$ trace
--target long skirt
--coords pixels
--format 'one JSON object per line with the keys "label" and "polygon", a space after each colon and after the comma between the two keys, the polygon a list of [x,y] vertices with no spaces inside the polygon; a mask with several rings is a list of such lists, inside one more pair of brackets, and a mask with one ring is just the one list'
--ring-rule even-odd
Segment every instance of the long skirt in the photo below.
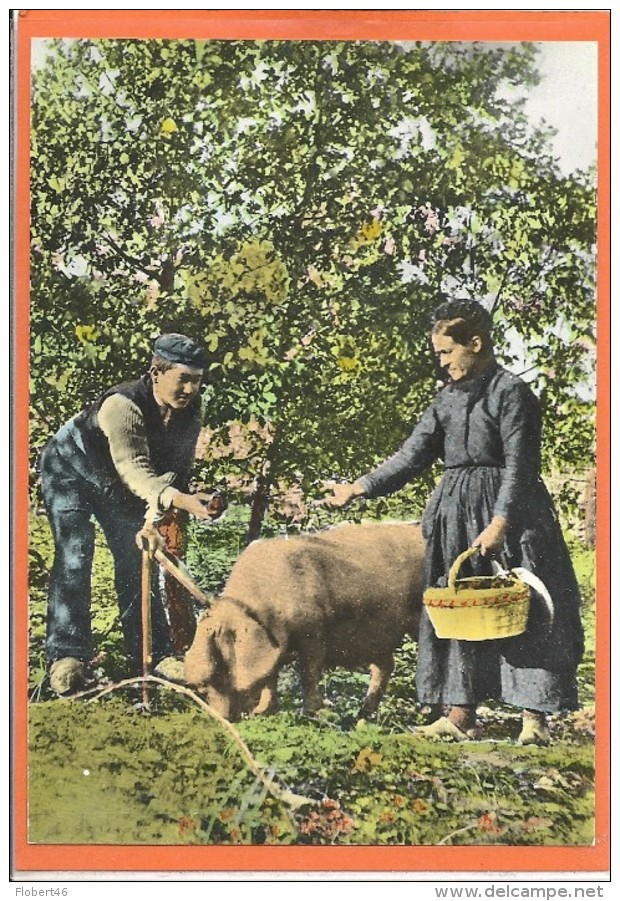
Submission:
{"label": "long skirt", "polygon": [[[512,523],[502,553],[496,559],[507,569],[520,565],[542,579],[552,598],[555,615],[551,618],[543,599],[533,591],[526,631],[517,637],[479,641],[438,639],[425,609],[420,624],[417,688],[420,702],[435,705],[476,705],[486,700],[499,699],[510,705],[550,713],[578,707],[576,671],[583,653],[583,631],[580,616],[580,593],[572,564],[551,499],[543,482],[525,491],[517,521]],[[445,586],[451,564],[491,522],[503,471],[494,467],[465,467],[446,470],[428,505],[423,518],[423,531],[427,543],[426,582],[428,586]],[[478,553],[463,564],[459,576],[490,575],[492,571],[489,560]]]}

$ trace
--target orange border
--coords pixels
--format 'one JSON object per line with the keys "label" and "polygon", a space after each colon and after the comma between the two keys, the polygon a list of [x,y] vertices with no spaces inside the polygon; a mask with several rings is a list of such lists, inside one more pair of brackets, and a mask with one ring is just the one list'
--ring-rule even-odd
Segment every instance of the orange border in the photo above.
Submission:
{"label": "orange border", "polygon": [[104,10],[20,10],[16,22],[17,75],[15,273],[15,386],[20,390],[15,400],[14,598],[18,600],[14,624],[14,681],[16,696],[13,712],[14,864],[16,874],[41,871],[69,874],[75,871],[119,872],[326,871],[486,872],[605,873],[610,870],[610,719],[610,611],[601,603],[597,620],[596,842],[592,847],[349,847],[103,846],[29,845],[27,841],[27,703],[27,615],[28,405],[29,289],[29,219],[30,39],[38,37],[71,37],[273,39],[366,39],[588,41],[599,43],[599,162],[598,399],[599,437],[597,462],[599,482],[597,561],[599,596],[604,599],[610,595],[610,369],[610,11],[483,11],[207,10],[126,11]]}

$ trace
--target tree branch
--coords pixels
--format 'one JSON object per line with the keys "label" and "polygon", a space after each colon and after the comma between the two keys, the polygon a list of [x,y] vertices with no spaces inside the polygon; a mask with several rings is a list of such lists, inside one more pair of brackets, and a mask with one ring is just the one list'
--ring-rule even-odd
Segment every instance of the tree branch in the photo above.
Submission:
{"label": "tree branch", "polygon": [[498,308],[500,302],[501,296],[506,285],[508,277],[512,270],[512,266],[508,265],[505,270],[499,288],[495,297],[490,311],[490,315],[493,316]]}
{"label": "tree branch", "polygon": [[126,687],[149,683],[156,684],[189,698],[195,703],[209,716],[217,721],[230,736],[239,749],[243,758],[251,772],[263,785],[268,793],[284,804],[294,809],[307,805],[314,805],[318,803],[313,799],[299,795],[281,787],[264,769],[253,757],[248,747],[232,724],[221,716],[192,690],[184,686],[176,684],[164,679],[149,675],[126,679],[105,688],[97,687],[75,695],[67,700],[71,701],[90,696],[90,701],[96,701],[107,695]]}
{"label": "tree branch", "polygon": [[108,235],[102,236],[102,240],[106,241],[111,247],[122,259],[133,267],[151,278],[157,279],[159,282],[160,275],[153,270],[145,268],[140,261],[130,256]]}
{"label": "tree branch", "polygon": [[446,836],[437,843],[437,845],[445,845],[452,841],[453,837],[462,834],[471,830],[477,828],[477,823],[472,823],[453,832]]}

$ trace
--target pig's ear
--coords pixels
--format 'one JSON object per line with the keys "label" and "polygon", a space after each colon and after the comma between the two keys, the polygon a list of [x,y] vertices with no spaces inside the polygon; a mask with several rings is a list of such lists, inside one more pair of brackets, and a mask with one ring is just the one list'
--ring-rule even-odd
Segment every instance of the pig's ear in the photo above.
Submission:
{"label": "pig's ear", "polygon": [[249,691],[269,676],[278,663],[280,656],[279,648],[275,646],[265,630],[251,618],[244,615],[235,625],[234,631],[220,637],[219,648],[221,655],[227,661],[231,688],[239,692]]}
{"label": "pig's ear", "polygon": [[184,659],[185,678],[189,684],[198,685],[204,685],[213,682],[216,670],[220,662],[220,656],[217,649],[214,630],[199,623],[196,638],[187,652]]}

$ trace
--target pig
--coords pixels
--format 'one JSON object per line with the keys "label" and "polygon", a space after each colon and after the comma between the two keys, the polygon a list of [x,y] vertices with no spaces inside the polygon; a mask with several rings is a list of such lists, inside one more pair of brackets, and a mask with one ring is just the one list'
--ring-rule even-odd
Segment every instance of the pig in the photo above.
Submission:
{"label": "pig", "polygon": [[393,654],[407,632],[416,639],[423,592],[424,544],[419,523],[392,522],[371,524],[343,524],[311,534],[255,540],[240,554],[218,599],[198,623],[196,633],[184,661],[185,680],[205,697],[206,701],[221,716],[233,722],[243,714],[266,714],[276,711],[278,670],[294,656],[299,664],[305,713],[314,715],[325,703],[318,684],[324,670],[335,667],[354,668],[370,666],[370,681],[359,715],[367,717],[377,710],[393,669]]}

